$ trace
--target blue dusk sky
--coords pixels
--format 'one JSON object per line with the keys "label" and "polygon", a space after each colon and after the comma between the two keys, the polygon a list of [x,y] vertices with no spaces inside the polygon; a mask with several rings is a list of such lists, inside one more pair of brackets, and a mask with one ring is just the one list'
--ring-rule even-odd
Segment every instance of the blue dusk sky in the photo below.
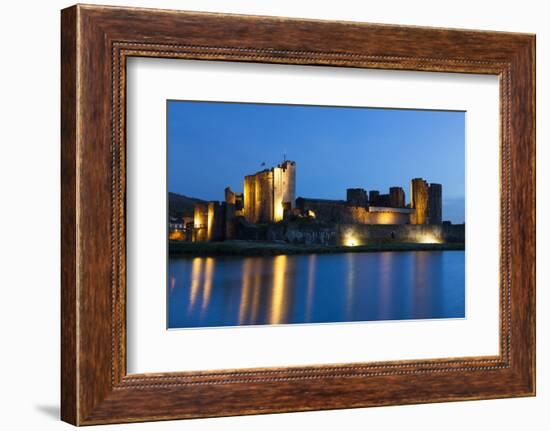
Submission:
{"label": "blue dusk sky", "polygon": [[258,104],[181,101],[167,101],[168,153],[168,191],[206,200],[224,200],[224,187],[230,186],[233,191],[242,191],[244,176],[263,169],[262,162],[268,167],[274,166],[282,161],[284,156],[296,162],[296,197],[345,199],[347,188],[362,188],[387,193],[390,186],[400,186],[405,190],[406,202],[410,201],[409,185],[412,178],[421,177],[430,182],[441,183],[443,187],[443,219],[458,223],[464,222],[465,178],[465,113],[461,111],[441,111]]}

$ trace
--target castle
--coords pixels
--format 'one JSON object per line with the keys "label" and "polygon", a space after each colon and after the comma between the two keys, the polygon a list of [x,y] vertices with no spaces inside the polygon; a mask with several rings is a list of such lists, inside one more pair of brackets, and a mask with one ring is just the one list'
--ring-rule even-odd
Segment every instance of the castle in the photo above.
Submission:
{"label": "castle", "polygon": [[263,170],[252,175],[248,175],[244,177],[243,210],[243,216],[249,223],[270,222],[277,222],[283,220],[285,214],[292,210],[295,206],[295,176],[296,162],[286,160],[277,166],[270,169]]}
{"label": "castle", "polygon": [[412,178],[410,186],[410,203],[406,204],[404,190],[400,187],[390,187],[388,194],[382,194],[377,190],[368,191],[362,188],[347,188],[345,200],[336,200],[296,197],[296,161],[285,160],[275,167],[268,168],[244,177],[243,192],[234,192],[228,186],[225,190],[225,202],[210,201],[195,204],[193,222],[186,225],[186,239],[192,241],[217,241],[241,238],[240,232],[248,226],[257,226],[276,223],[284,220],[313,219],[320,222],[356,225],[438,225],[442,223],[442,185],[435,183],[429,184],[421,178]]}

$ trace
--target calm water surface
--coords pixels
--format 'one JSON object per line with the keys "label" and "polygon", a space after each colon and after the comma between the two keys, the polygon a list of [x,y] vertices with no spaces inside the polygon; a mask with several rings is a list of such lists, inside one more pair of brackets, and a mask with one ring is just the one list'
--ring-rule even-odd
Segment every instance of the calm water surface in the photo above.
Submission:
{"label": "calm water surface", "polygon": [[420,251],[416,252],[391,252],[255,257],[215,257],[173,258],[169,259],[168,314],[168,328],[176,328],[271,324],[311,323],[440,318],[460,318],[465,316],[465,271],[463,251],[449,251],[437,252]]}

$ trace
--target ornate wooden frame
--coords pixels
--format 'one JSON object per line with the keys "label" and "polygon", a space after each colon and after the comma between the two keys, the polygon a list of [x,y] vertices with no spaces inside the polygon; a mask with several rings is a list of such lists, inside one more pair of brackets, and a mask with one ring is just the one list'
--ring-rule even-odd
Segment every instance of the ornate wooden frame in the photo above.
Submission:
{"label": "ornate wooden frame", "polygon": [[[61,419],[76,425],[359,407],[535,395],[535,35],[382,25],[126,8],[76,5],[62,11],[61,43],[62,49],[62,153],[62,378]],[[500,355],[493,357],[446,358],[434,360],[344,364],[321,366],[127,375],[125,362],[125,66],[127,57],[136,56],[351,67],[493,74],[500,76],[501,136],[501,202]]]}

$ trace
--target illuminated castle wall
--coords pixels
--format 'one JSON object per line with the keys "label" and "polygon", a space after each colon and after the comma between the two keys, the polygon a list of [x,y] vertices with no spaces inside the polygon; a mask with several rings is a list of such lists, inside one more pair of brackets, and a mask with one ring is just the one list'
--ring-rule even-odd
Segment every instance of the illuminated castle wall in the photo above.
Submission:
{"label": "illuminated castle wall", "polygon": [[286,210],[292,210],[295,205],[295,173],[296,165],[294,161],[285,161],[275,167],[258,172],[252,175],[245,176],[244,183],[244,191],[243,195],[244,205],[243,215],[249,223],[262,223],[282,221]]}
{"label": "illuminated castle wall", "polygon": [[412,178],[410,188],[410,203],[406,204],[404,190],[400,187],[389,187],[389,193],[382,194],[377,190],[368,191],[361,188],[350,188],[346,190],[346,200],[318,199],[295,197],[296,181],[296,162],[285,160],[281,164],[244,177],[244,188],[242,193],[234,192],[228,186],[224,191],[225,200],[221,202],[213,201],[196,203],[194,209],[194,217],[192,225],[192,241],[220,241],[234,239],[254,239],[257,233],[252,234],[255,225],[258,229],[263,226],[284,220],[290,221],[307,218],[336,225],[442,225],[442,185],[434,183],[429,184],[421,178]]}
{"label": "illuminated castle wall", "polygon": [[194,212],[193,231],[192,240],[195,242],[206,241],[207,239],[208,210],[208,203],[195,203],[194,208]]}
{"label": "illuminated castle wall", "polygon": [[207,241],[214,241],[223,240],[225,237],[225,217],[226,205],[220,203],[215,201],[210,202],[196,203],[194,208],[193,234],[192,239],[194,242]]}
{"label": "illuminated castle wall", "polygon": [[349,193],[347,201],[339,200],[314,199],[298,197],[296,201],[297,208],[304,214],[309,214],[317,220],[329,223],[363,224],[367,225],[386,224],[408,224],[412,210],[408,208],[399,208],[363,205],[358,205],[355,200],[349,200]]}
{"label": "illuminated castle wall", "polygon": [[406,206],[404,190],[400,187],[390,187],[388,194],[382,194],[377,190],[367,191],[361,188],[348,188],[346,192],[346,200],[315,199],[299,197],[296,201],[297,208],[304,214],[308,214],[318,220],[331,223],[341,223],[375,225],[392,225],[411,224],[418,225],[442,223],[442,184],[429,184],[421,178],[416,178],[411,181],[411,203]]}

